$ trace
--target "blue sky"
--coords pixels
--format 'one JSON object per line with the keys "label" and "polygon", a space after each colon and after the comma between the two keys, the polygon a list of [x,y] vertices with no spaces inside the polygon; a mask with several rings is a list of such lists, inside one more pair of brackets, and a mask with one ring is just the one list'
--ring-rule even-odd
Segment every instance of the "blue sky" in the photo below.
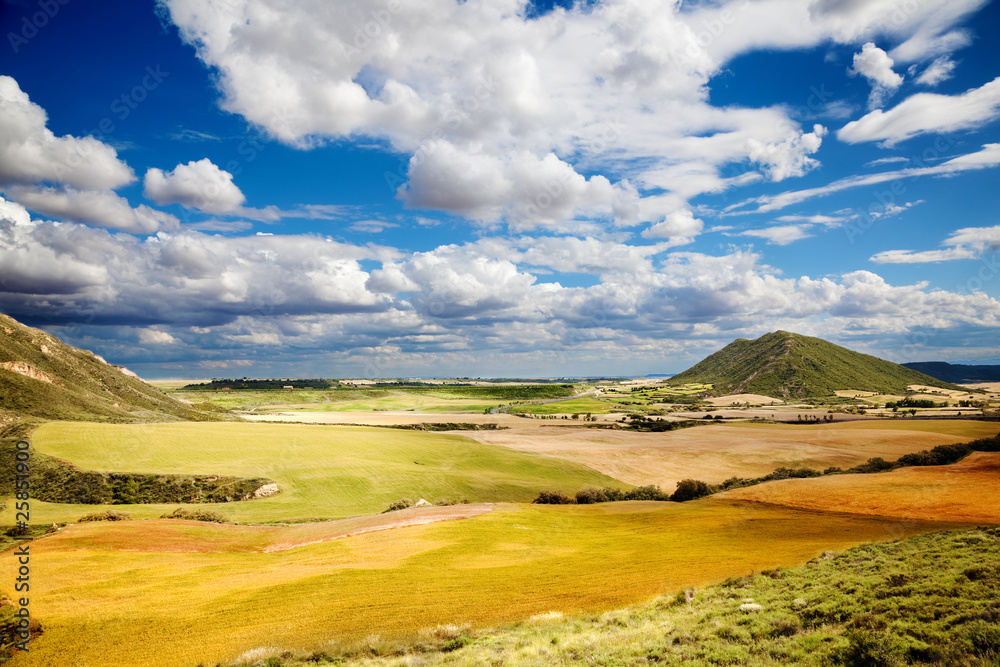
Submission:
{"label": "blue sky", "polygon": [[197,0],[78,2],[7,0],[0,7],[0,310],[149,377],[276,376],[543,376],[677,372],[737,337],[754,337],[779,328],[814,335],[892,360],[995,361],[1000,358],[1000,57],[1000,3],[977,0],[737,0],[730,2],[567,2],[527,4],[513,0],[353,0],[349,1]]}

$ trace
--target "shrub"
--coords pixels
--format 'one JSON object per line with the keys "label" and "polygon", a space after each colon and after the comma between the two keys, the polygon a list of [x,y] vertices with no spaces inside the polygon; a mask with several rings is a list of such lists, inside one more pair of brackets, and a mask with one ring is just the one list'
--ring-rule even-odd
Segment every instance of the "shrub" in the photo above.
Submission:
{"label": "shrub", "polygon": [[471,643],[471,639],[465,635],[460,636],[446,642],[442,647],[442,652],[449,652],[457,650],[466,646]]}
{"label": "shrub", "polygon": [[575,500],[558,491],[554,492],[542,491],[533,501],[534,504],[574,504]]}
{"label": "shrub", "polygon": [[888,632],[876,631],[860,628],[856,628],[847,631],[848,646],[841,649],[834,654],[834,659],[837,663],[850,667],[892,667],[903,664],[904,647],[901,640]]}
{"label": "shrub", "polygon": [[623,499],[628,500],[641,500],[664,501],[671,500],[671,495],[664,493],[657,485],[647,485],[638,487],[630,491],[625,493]]}
{"label": "shrub", "polygon": [[393,502],[381,513],[385,513],[405,509],[411,507],[414,503],[414,501],[408,498],[402,498]]}
{"label": "shrub", "polygon": [[702,480],[684,479],[677,483],[676,491],[670,496],[670,500],[677,502],[683,502],[709,495],[713,492],[713,488]]}
{"label": "shrub", "polygon": [[891,470],[900,466],[894,462],[889,462],[880,457],[874,457],[869,459],[866,463],[850,468],[847,472],[852,473],[873,473]]}
{"label": "shrub", "polygon": [[131,519],[131,515],[127,513],[113,510],[106,510],[108,511],[97,513],[93,513],[85,515],[78,520],[79,523],[102,521],[122,521]]}
{"label": "shrub", "polygon": [[583,490],[576,492],[576,502],[579,504],[588,504],[609,502],[608,496],[601,490],[592,488]]}
{"label": "shrub", "polygon": [[227,523],[228,519],[216,511],[208,510],[190,510],[178,508],[171,513],[165,514],[159,518],[172,519],[181,519],[220,523]]}
{"label": "shrub", "polygon": [[980,621],[976,621],[967,625],[965,633],[977,653],[983,656],[990,657],[994,657],[1000,654],[1000,626]]}

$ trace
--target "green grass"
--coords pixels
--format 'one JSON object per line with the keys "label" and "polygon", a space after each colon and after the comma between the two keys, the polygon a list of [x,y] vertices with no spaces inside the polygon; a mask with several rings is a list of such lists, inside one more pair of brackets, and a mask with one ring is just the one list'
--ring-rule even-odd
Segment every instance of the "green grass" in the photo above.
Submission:
{"label": "green grass", "polygon": [[344,412],[381,410],[392,411],[412,411],[430,413],[482,413],[488,409],[522,400],[541,400],[572,395],[576,390],[560,385],[520,385],[522,386],[472,387],[459,386],[441,387],[380,388],[373,389],[344,387],[327,390],[308,390],[302,389],[258,391],[173,391],[170,395],[199,404],[203,402],[220,408],[240,410],[279,410],[292,408],[296,410]]}
{"label": "green grass", "polygon": [[622,411],[623,407],[616,402],[586,397],[552,403],[519,406],[511,409],[510,412],[516,414],[571,414],[576,413],[585,414],[589,412],[595,414],[602,414]]}
{"label": "green grass", "polygon": [[[186,423],[123,425],[54,422],[40,426],[31,437],[33,446],[40,452],[69,461],[86,470],[151,473],[223,475],[270,478],[277,482],[282,492],[271,498],[232,503],[207,503],[198,507],[216,510],[238,522],[278,521],[311,517],[334,518],[377,513],[399,497],[424,498],[432,502],[440,498],[467,498],[472,501],[529,502],[542,489],[570,489],[610,485],[625,488],[624,484],[577,463],[478,443],[463,436],[430,432],[345,426],[250,423]],[[33,501],[33,517],[44,522],[73,521],[86,512],[106,509],[97,505],[63,505]],[[155,517],[174,507],[167,505],[116,505],[137,517]],[[13,523],[10,506],[0,514],[1,522]]]}
{"label": "green grass", "polygon": [[[295,530],[276,528],[138,521],[80,524],[32,544],[32,610],[45,629],[28,653],[13,658],[12,667],[40,665],[154,665],[167,667],[232,661],[245,652],[260,647],[298,651],[331,650],[377,634],[383,640],[416,640],[424,629],[450,624],[480,628],[519,621],[543,612],[598,613],[673,592],[766,569],[800,564],[824,551],[939,529],[941,525],[814,513],[709,500],[686,503],[630,503],[577,507],[504,506],[476,518],[376,532],[268,554],[259,550],[261,534]],[[6,553],[0,561],[0,582],[12,582],[17,562]],[[669,637],[670,625],[659,629],[660,638]]]}

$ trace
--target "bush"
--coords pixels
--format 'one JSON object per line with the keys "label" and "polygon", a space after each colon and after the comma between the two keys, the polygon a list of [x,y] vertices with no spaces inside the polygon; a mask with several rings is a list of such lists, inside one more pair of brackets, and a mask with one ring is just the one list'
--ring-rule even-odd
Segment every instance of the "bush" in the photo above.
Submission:
{"label": "bush", "polygon": [[608,496],[601,490],[592,488],[583,490],[576,492],[576,502],[579,504],[588,504],[609,502]]}
{"label": "bush", "polygon": [[977,653],[982,656],[989,657],[995,657],[1000,655],[1000,626],[980,621],[976,621],[966,626],[965,633]]}
{"label": "bush", "polygon": [[113,510],[106,510],[108,511],[97,513],[93,513],[85,515],[78,520],[79,523],[102,521],[122,521],[131,519],[131,515],[127,513]]}
{"label": "bush", "polygon": [[852,473],[872,473],[892,470],[901,466],[894,462],[889,462],[880,457],[874,457],[869,459],[866,463],[850,468],[845,472]]}
{"label": "bush", "polygon": [[561,492],[554,492],[542,491],[533,501],[534,504],[575,504],[575,500],[567,496]]}
{"label": "bush", "polygon": [[677,483],[677,487],[674,493],[670,496],[670,500],[677,502],[683,502],[709,495],[715,490],[712,487],[703,481],[691,479],[684,479]]}
{"label": "bush", "polygon": [[405,509],[411,507],[414,503],[414,501],[408,498],[402,498],[393,502],[381,513],[386,513],[400,510]]}
{"label": "bush", "polygon": [[178,508],[171,513],[162,515],[160,518],[171,519],[181,519],[220,523],[227,523],[228,519],[219,513],[211,510],[190,510]]}
{"label": "bush", "polygon": [[471,639],[465,635],[460,636],[446,642],[442,647],[442,652],[449,652],[457,650],[466,646],[471,643]]}
{"label": "bush", "polygon": [[671,496],[662,491],[657,485],[647,485],[638,487],[624,494],[626,500],[642,500],[663,501],[672,500]]}
{"label": "bush", "polygon": [[841,649],[834,654],[835,663],[851,667],[893,667],[904,664],[904,647],[901,640],[887,632],[877,631],[861,628],[855,628],[847,632],[848,646]]}

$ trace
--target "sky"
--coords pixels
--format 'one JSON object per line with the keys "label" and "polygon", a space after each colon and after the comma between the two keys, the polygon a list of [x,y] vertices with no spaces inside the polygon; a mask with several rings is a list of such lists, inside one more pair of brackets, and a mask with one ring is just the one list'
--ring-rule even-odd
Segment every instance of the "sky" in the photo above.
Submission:
{"label": "sky", "polygon": [[1000,353],[1000,0],[611,0],[603,1],[443,0],[0,0],[0,311],[151,378],[266,377],[539,377],[676,373],[732,341],[781,329],[818,337],[893,361],[999,362]]}

